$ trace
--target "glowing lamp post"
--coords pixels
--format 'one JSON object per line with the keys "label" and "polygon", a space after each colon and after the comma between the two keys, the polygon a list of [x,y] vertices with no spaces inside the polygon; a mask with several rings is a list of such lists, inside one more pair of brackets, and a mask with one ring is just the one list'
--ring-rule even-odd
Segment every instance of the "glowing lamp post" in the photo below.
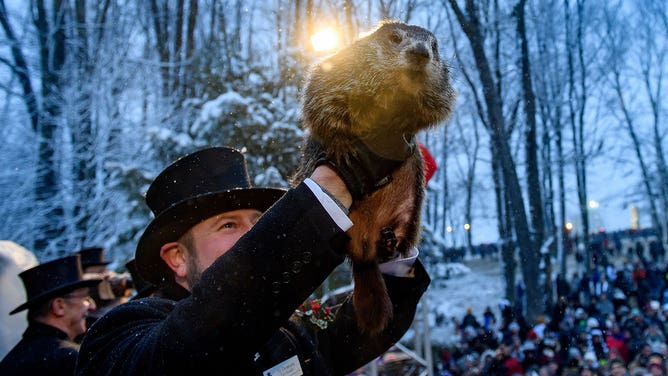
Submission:
{"label": "glowing lamp post", "polygon": [[449,225],[445,227],[446,232],[450,235],[445,239],[451,238],[450,239],[452,243],[451,246],[454,246],[454,239],[452,237],[453,227]]}
{"label": "glowing lamp post", "polygon": [[465,233],[465,237],[466,241],[465,241],[468,251],[470,255],[473,255],[473,251],[471,235],[470,229],[471,231],[471,226],[469,223],[465,223],[463,227],[464,227]]}
{"label": "glowing lamp post", "polygon": [[590,228],[604,228],[603,223],[601,218],[600,207],[600,203],[595,200],[590,200],[588,203],[590,218]]}

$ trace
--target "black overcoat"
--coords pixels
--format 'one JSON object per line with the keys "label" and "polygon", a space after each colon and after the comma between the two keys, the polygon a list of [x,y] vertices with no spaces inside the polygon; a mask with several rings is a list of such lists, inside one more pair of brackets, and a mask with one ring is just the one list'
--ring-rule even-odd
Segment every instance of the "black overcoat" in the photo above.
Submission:
{"label": "black overcoat", "polygon": [[289,320],[295,311],[344,259],[344,249],[347,236],[332,220],[308,187],[303,183],[291,190],[263,215],[256,225],[228,251],[203,272],[200,282],[190,291],[162,291],[163,298],[152,297],[132,301],[116,307],[92,326],[83,340],[77,367],[77,375],[164,375],[205,374],[232,375],[262,375],[265,370],[296,355],[304,375],[343,375],[353,371],[382,353],[402,337],[412,322],[416,307],[430,280],[421,263],[416,260],[413,278],[384,276],[394,307],[394,319],[384,332],[373,338],[358,332],[351,301],[344,302],[333,321],[326,329],[314,331],[298,320]]}
{"label": "black overcoat", "polygon": [[78,344],[70,340],[67,334],[59,329],[52,326],[33,321],[30,322],[21,339],[0,362],[0,375],[4,376],[23,375],[73,375],[79,348]]}

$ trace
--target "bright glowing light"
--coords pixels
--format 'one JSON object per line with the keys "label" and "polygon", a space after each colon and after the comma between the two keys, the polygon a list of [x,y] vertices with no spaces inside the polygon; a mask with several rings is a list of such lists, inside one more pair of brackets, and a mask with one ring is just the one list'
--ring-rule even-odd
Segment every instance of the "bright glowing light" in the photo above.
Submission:
{"label": "bright glowing light", "polygon": [[315,51],[330,51],[336,49],[338,46],[338,36],[335,30],[331,28],[325,28],[311,36],[311,43]]}
{"label": "bright glowing light", "polygon": [[446,229],[447,232],[450,233],[454,230],[453,229],[452,226],[447,226]]}
{"label": "bright glowing light", "polygon": [[466,223],[465,225],[464,223],[464,228],[466,231],[470,230],[470,226],[471,228],[470,224]]}
{"label": "bright glowing light", "polygon": [[590,200],[588,204],[590,208],[594,209],[599,207],[599,202],[598,202],[594,200]]}
{"label": "bright glowing light", "polygon": [[569,222],[568,222],[564,224],[566,225],[565,226],[566,230],[570,231],[572,230],[574,226],[573,223]]}

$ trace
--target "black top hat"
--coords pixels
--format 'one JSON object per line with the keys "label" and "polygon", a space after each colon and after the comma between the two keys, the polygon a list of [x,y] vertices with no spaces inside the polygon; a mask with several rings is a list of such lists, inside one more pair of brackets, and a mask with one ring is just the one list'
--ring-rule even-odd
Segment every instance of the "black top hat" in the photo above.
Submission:
{"label": "black top hat", "polygon": [[248,208],[253,208],[264,212],[285,193],[285,189],[252,187],[247,171],[245,158],[238,150],[226,147],[213,147],[200,150],[179,159],[162,171],[151,184],[146,194],[146,200],[155,217],[145,230],[138,243],[135,258],[138,271],[144,279],[159,286],[164,282],[166,277],[170,275],[170,270],[159,256],[162,245],[177,240],[192,227],[202,221],[223,212]]}
{"label": "black top hat", "polygon": [[138,299],[149,295],[156,290],[155,285],[147,281],[143,278],[139,274],[136,267],[136,261],[134,258],[125,263],[126,268],[131,276],[132,280],[136,293],[131,299]]}
{"label": "black top hat", "polygon": [[91,287],[97,285],[102,279],[84,279],[80,259],[80,255],[76,254],[46,262],[26,270],[18,275],[22,279],[27,295],[27,301],[10,312],[11,315],[52,298],[62,295],[82,287]]}
{"label": "black top hat", "polygon": [[95,266],[106,265],[110,264],[110,261],[106,261],[104,253],[105,249],[102,247],[88,247],[76,252],[81,255],[81,263],[83,268],[91,266]]}

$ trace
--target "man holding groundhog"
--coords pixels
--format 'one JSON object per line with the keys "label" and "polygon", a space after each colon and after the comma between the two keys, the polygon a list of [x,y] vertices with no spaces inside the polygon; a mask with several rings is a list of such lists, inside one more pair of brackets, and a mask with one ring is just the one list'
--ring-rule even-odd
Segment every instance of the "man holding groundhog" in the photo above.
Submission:
{"label": "man holding groundhog", "polygon": [[363,144],[356,150],[360,158],[353,158],[346,166],[319,165],[309,178],[289,190],[252,187],[247,173],[245,158],[238,150],[224,147],[201,149],[178,160],[161,172],[148,189],[146,200],[155,216],[140,238],[135,257],[137,268],[142,277],[159,287],[156,296],[131,301],[115,308],[97,321],[83,339],[76,374],[157,375],[208,372],[230,375],[345,375],[371,361],[400,339],[412,323],[416,307],[430,280],[414,249],[410,256],[380,266],[395,310],[387,328],[373,337],[359,330],[351,302],[347,299],[322,325],[312,325],[308,318],[294,315],[295,311],[346,257],[347,230],[353,225],[346,212],[354,203],[348,188],[335,168],[356,176],[371,191],[378,188],[376,178],[386,179],[396,167],[396,163],[387,165]]}

